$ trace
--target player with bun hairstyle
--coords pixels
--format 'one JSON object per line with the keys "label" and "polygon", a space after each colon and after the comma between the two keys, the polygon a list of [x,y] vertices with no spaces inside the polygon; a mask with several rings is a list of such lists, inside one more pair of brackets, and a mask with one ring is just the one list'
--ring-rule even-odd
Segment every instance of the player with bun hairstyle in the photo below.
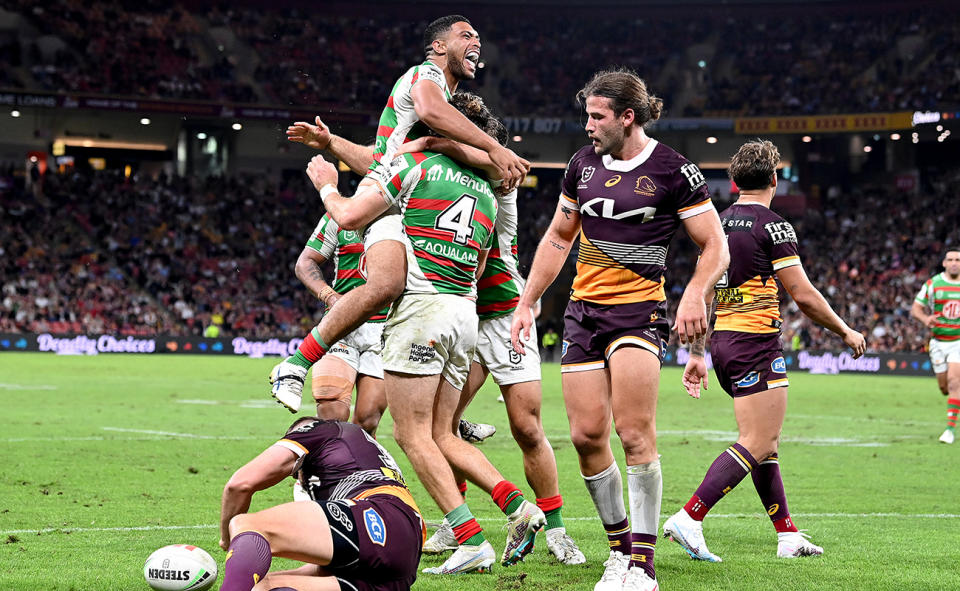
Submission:
{"label": "player with bun hairstyle", "polygon": [[[610,553],[595,591],[658,590],[653,561],[658,529],[662,482],[656,443],[655,415],[660,371],[670,326],[666,318],[664,280],[667,246],[681,225],[702,251],[696,270],[681,299],[675,325],[682,342],[701,336],[707,329],[705,298],[728,264],[728,253],[719,220],[700,170],[680,154],[647,135],[643,127],[663,114],[663,101],[649,93],[643,80],[631,70],[619,69],[598,72],[577,95],[588,116],[585,128],[592,143],[576,152],[568,164],[556,213],[540,244],[513,319],[511,337],[514,348],[521,354],[533,323],[531,309],[563,267],[575,238],[580,237],[576,276],[565,315],[561,362],[563,396],[582,475],[608,537]],[[631,520],[627,519],[621,474],[609,444],[613,419],[626,456]]]}
{"label": "player with bun hairstyle", "polygon": [[[664,535],[680,544],[694,559],[717,562],[721,559],[706,548],[702,531],[702,521],[712,507],[749,474],[778,535],[778,558],[822,555],[823,549],[813,544],[795,527],[789,512],[779,467],[778,444],[786,409],[788,382],[780,337],[779,280],[805,315],[842,338],[857,359],[866,351],[863,335],[847,326],[808,279],[800,262],[797,237],[792,226],[769,208],[777,188],[776,170],[781,158],[776,147],[770,142],[758,140],[744,143],[730,162],[729,175],[740,190],[740,198],[720,215],[731,253],[731,266],[713,290],[716,301],[716,320],[711,339],[711,350],[715,373],[722,388],[733,398],[739,439],[716,458],[689,502],[664,524]],[[690,395],[699,399],[701,387],[707,388],[707,371],[704,356],[704,336],[698,336],[690,346],[690,356],[683,375],[683,385]]]}

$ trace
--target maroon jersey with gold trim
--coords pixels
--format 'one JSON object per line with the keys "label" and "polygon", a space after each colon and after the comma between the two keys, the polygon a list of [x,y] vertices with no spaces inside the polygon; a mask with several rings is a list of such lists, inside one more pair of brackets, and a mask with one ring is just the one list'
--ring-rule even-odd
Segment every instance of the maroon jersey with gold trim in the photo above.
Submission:
{"label": "maroon jersey with gold trim", "polygon": [[630,160],[622,161],[596,154],[592,145],[581,148],[569,161],[562,185],[561,203],[578,209],[581,214],[581,233],[576,275],[571,299],[603,304],[617,304],[665,300],[664,277],[667,248],[682,220],[713,209],[704,177],[696,166],[671,148],[651,139],[642,152]]}
{"label": "maroon jersey with gold trim", "polygon": [[362,498],[365,491],[385,487],[399,487],[406,489],[402,474],[394,459],[376,440],[356,424],[337,421],[317,420],[304,423],[275,444],[289,449],[299,456],[298,466],[302,472],[300,480],[309,496],[315,500],[330,500]]}
{"label": "maroon jersey with gold trim", "polygon": [[716,316],[715,331],[733,331],[762,334],[779,332],[781,323],[778,290],[775,274],[778,270],[801,263],[798,253],[797,237],[792,226],[777,214],[760,204],[735,204],[721,214],[721,222],[727,237],[731,261],[728,269],[715,288]]}

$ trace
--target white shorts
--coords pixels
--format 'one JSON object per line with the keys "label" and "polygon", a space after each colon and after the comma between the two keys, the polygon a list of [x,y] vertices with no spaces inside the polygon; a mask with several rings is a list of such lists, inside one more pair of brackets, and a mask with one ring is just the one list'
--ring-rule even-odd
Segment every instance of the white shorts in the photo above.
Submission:
{"label": "white shorts", "polygon": [[345,362],[359,374],[383,379],[383,367],[381,358],[382,346],[383,322],[367,322],[333,345],[328,354],[338,358]]}
{"label": "white shorts", "polygon": [[383,366],[385,370],[416,375],[441,375],[457,389],[462,389],[467,379],[477,343],[478,322],[475,301],[459,296],[448,294],[406,294],[394,302],[384,328]]}
{"label": "white shorts", "polygon": [[488,369],[495,383],[500,386],[541,380],[541,362],[535,325],[530,329],[531,339],[526,347],[527,355],[520,355],[513,350],[510,339],[510,331],[513,315],[507,314],[494,318],[480,321],[476,354],[473,360]]}
{"label": "white shorts", "polygon": [[403,215],[390,210],[369,224],[362,232],[364,250],[368,250],[370,247],[378,242],[386,240],[393,240],[406,244],[407,241],[403,223]]}
{"label": "white shorts", "polygon": [[938,374],[946,372],[949,363],[960,363],[960,340],[947,342],[934,339],[929,340],[929,354],[934,372]]}

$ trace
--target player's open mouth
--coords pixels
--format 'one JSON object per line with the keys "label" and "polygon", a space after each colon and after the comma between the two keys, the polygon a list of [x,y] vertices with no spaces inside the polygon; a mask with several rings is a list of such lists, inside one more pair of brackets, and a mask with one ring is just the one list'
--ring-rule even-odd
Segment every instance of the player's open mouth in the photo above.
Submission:
{"label": "player's open mouth", "polygon": [[464,59],[468,62],[472,64],[475,68],[477,67],[480,59],[480,55],[478,51],[474,50],[466,53]]}

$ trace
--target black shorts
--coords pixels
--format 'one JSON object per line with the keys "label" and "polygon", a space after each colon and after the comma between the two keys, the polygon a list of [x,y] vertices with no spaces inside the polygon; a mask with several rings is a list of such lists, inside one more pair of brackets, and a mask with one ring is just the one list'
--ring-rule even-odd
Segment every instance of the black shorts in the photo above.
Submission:
{"label": "black shorts", "polygon": [[721,387],[732,397],[740,397],[775,388],[788,386],[786,367],[779,333],[759,334],[730,331],[719,331],[712,334],[710,347],[714,369]]}
{"label": "black shorts", "polygon": [[608,359],[617,348],[624,345],[636,346],[648,350],[659,358],[662,365],[666,347],[666,341],[669,336],[669,325],[666,319],[664,302],[652,301],[610,305],[571,300],[568,304],[564,316],[564,329],[561,356],[561,372],[585,371],[604,368]]}

